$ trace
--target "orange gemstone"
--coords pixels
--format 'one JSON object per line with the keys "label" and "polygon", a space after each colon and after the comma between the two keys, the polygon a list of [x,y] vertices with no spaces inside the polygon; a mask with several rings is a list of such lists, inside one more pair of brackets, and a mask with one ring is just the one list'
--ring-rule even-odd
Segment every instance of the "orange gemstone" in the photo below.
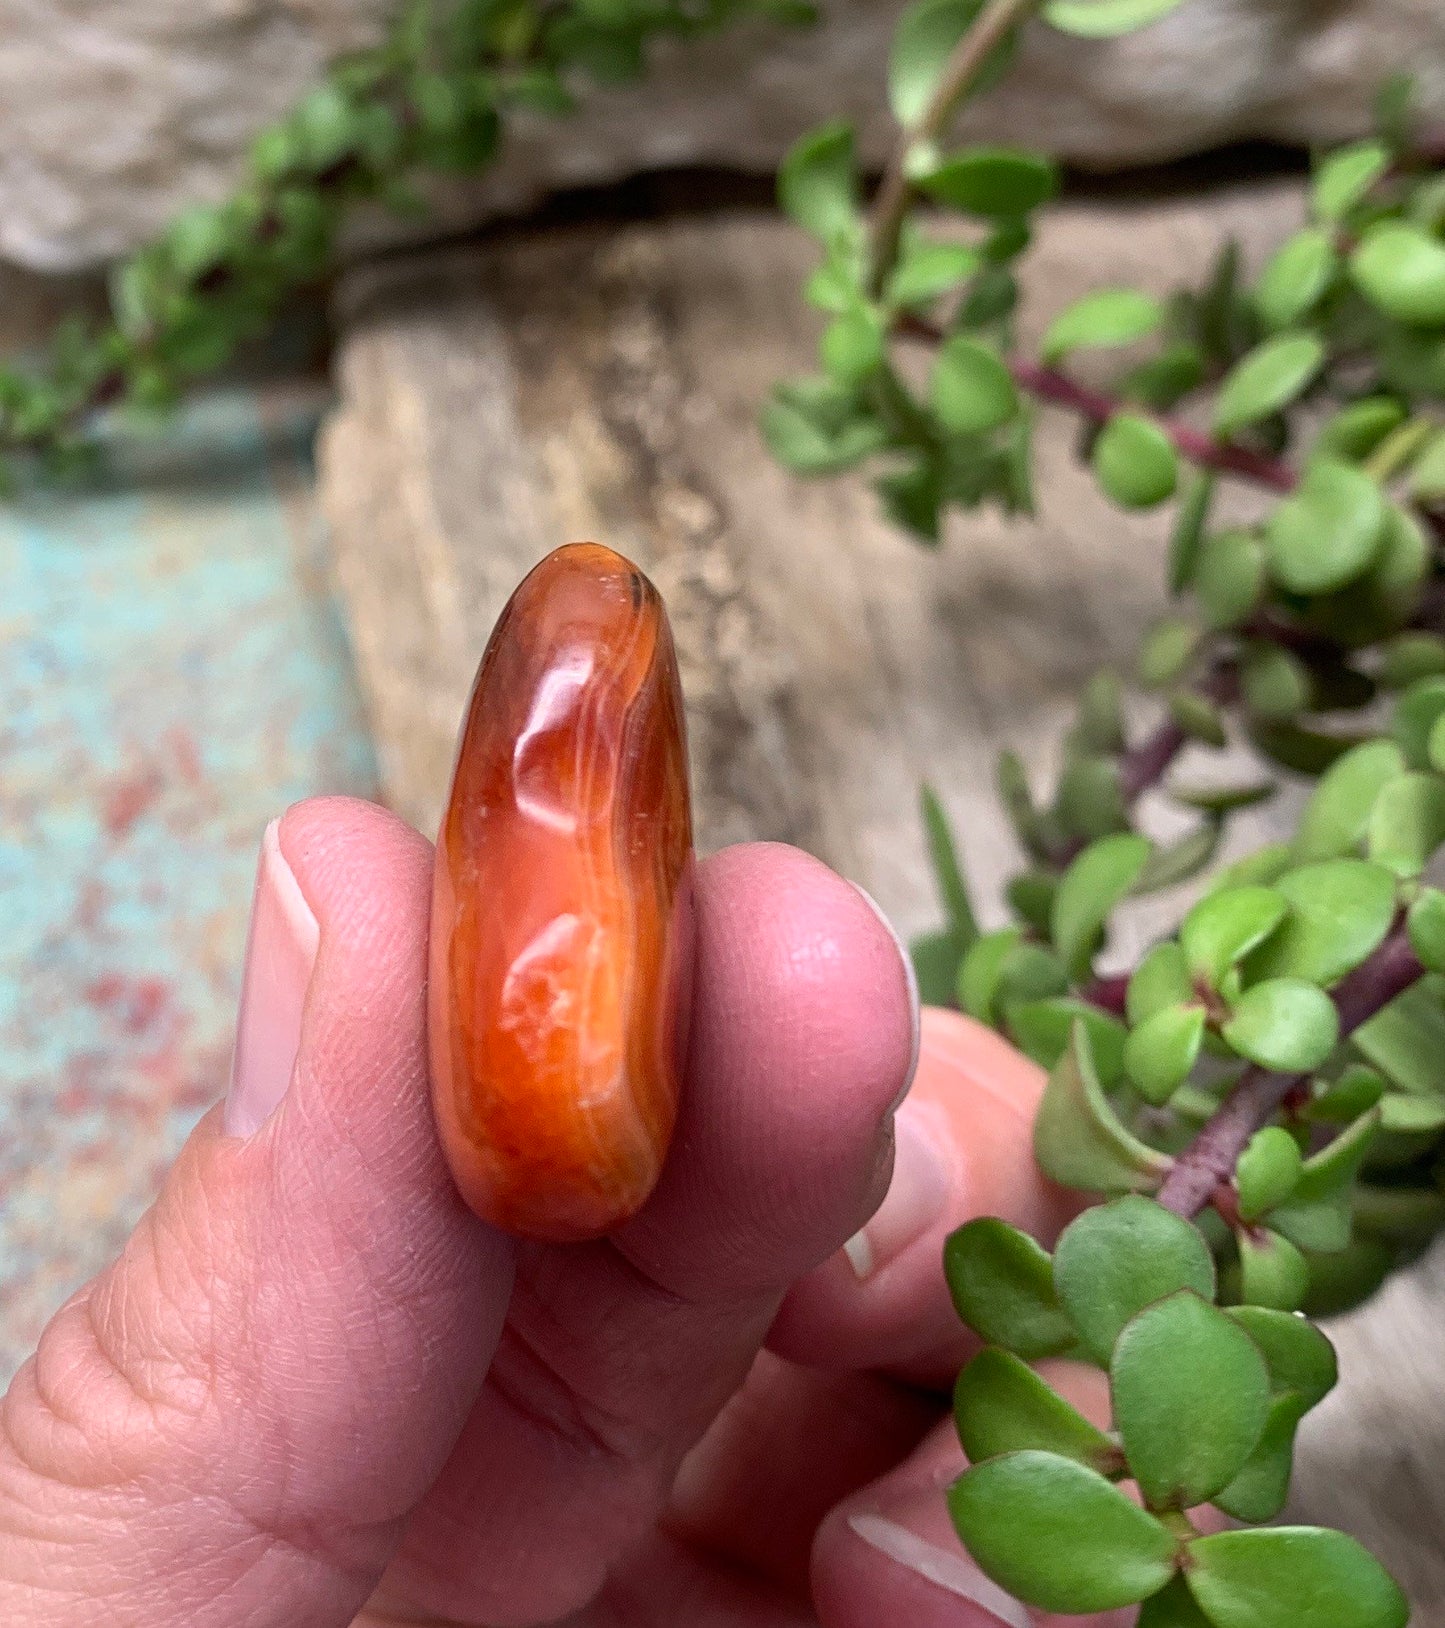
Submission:
{"label": "orange gemstone", "polygon": [[588,543],[559,548],[526,576],[501,615],[483,657],[463,726],[450,796],[438,838],[430,945],[429,1024],[433,1101],[449,1166],[468,1205],[488,1222],[523,1236],[563,1242],[601,1236],[639,1208],[657,1180],[675,1121],[690,978],[692,837],[681,692],[668,619],[656,589],[632,564],[606,547]]}

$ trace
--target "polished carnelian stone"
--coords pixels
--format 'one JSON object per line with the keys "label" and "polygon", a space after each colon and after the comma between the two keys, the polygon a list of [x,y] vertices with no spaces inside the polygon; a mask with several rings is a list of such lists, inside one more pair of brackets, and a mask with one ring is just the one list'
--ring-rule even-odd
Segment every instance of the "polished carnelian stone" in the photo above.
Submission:
{"label": "polished carnelian stone", "polygon": [[656,1183],[675,1121],[690,980],[692,836],[681,691],[668,619],[656,588],[626,559],[599,544],[576,544],[554,551],[525,578],[502,613],[483,657],[462,729],[451,792],[438,837],[430,946],[429,1023],[433,1101],[448,1163],[468,1205],[488,1222],[523,1236],[558,1241],[599,1237],[638,1209]]}

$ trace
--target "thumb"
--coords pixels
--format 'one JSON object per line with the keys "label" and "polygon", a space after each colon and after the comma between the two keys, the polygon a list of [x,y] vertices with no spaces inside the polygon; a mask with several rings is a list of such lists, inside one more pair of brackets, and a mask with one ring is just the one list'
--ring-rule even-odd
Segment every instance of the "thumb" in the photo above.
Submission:
{"label": "thumb", "polygon": [[405,1517],[436,1476],[486,1375],[511,1291],[512,1246],[463,1209],[441,1158],[427,1099],[424,1009],[431,846],[381,809],[338,798],[299,805],[266,832],[257,886],[230,1098],[203,1120],[117,1263],[74,1297],[56,1316],[0,1406],[0,1620],[9,1625],[144,1624],[146,1628],[348,1624],[394,1550]]}

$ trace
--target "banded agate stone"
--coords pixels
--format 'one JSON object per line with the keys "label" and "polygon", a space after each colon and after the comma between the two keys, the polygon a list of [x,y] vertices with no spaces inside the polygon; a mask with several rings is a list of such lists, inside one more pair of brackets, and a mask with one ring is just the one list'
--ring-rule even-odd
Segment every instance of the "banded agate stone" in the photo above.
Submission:
{"label": "banded agate stone", "polygon": [[429,1029],[433,1102],[448,1163],[466,1203],[482,1218],[514,1234],[555,1242],[600,1237],[638,1209],[657,1180],[675,1121],[690,991],[692,838],[683,710],[671,633],[660,595],[640,571],[611,549],[585,542],[552,552],[519,585],[495,627],[479,669],[463,725],[450,795],[438,837],[430,944]]}

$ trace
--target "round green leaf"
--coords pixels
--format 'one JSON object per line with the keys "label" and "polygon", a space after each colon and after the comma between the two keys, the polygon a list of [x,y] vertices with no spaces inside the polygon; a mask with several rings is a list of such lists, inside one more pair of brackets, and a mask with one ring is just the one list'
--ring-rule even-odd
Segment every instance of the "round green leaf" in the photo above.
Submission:
{"label": "round green leaf", "polygon": [[1163,309],[1158,301],[1133,289],[1107,288],[1090,292],[1060,313],[1046,331],[1041,348],[1041,356],[1049,364],[1056,364],[1076,349],[1126,345],[1147,337],[1163,320]]}
{"label": "round green leaf", "polygon": [[1329,155],[1316,170],[1312,186],[1312,204],[1315,215],[1322,221],[1336,222],[1358,204],[1389,168],[1392,161],[1390,149],[1381,141],[1370,139],[1347,146]]}
{"label": "round green leaf", "polygon": [[1445,497],[1445,429],[1433,435],[1411,467],[1410,486],[1411,497],[1424,502],[1435,502]]}
{"label": "round green leaf", "polygon": [[1251,981],[1285,977],[1296,978],[1327,987],[1360,964],[1376,949],[1388,932],[1395,913],[1396,876],[1382,866],[1354,859],[1338,859],[1305,866],[1286,874],[1276,882],[1275,889],[1289,904],[1289,913],[1277,932],[1248,959],[1244,971]]}
{"label": "round green leaf", "polygon": [[1286,899],[1273,888],[1247,885],[1215,891],[1198,902],[1187,915],[1180,929],[1180,941],[1186,961],[1193,975],[1216,987],[1229,969],[1267,939],[1284,921],[1288,908]]}
{"label": "round green leaf", "polygon": [[1169,706],[1172,717],[1189,737],[1216,748],[1223,748],[1228,740],[1223,711],[1213,700],[1192,689],[1182,688],[1174,691],[1169,697]]}
{"label": "round green leaf", "polygon": [[1409,940],[1417,957],[1429,971],[1437,973],[1445,972],[1445,893],[1433,888],[1425,888],[1410,907],[1407,922]]}
{"label": "round green leaf", "polygon": [[1326,229],[1316,227],[1303,230],[1288,240],[1268,262],[1254,291],[1254,303],[1267,327],[1272,330],[1284,329],[1301,320],[1316,306],[1333,278],[1338,262],[1331,235]]}
{"label": "round green leaf", "polygon": [[1048,23],[1066,33],[1088,38],[1112,38],[1138,30],[1156,21],[1175,9],[1183,0],[1048,0],[1041,14]]}
{"label": "round green leaf", "polygon": [[860,306],[838,317],[827,326],[820,343],[820,359],[828,374],[846,386],[857,386],[873,375],[882,364],[885,354],[885,336],[882,321],[874,311]]}
{"label": "round green leaf", "polygon": [[1197,1005],[1173,1005],[1157,1011],[1130,1032],[1124,1051],[1124,1067],[1132,1082],[1147,1101],[1157,1105],[1167,1102],[1188,1077],[1197,1059],[1203,1039],[1206,1017],[1204,1009]]}
{"label": "round green leaf", "polygon": [[1380,1102],[1382,1131],[1408,1137],[1434,1133],[1445,1126],[1445,1100],[1421,1098],[1404,1092],[1384,1094]]}
{"label": "round green leaf", "polygon": [[1375,1559],[1358,1542],[1342,1533],[1323,1529],[1279,1527],[1225,1532],[1197,1539],[1189,1544],[1187,1579],[1192,1592],[1215,1628],[1405,1628],[1411,1611],[1404,1595]]}
{"label": "round green leaf", "polygon": [[[1259,1443],[1234,1480],[1213,1499],[1216,1506],[1239,1520],[1253,1522],[1271,1521],[1284,1506],[1289,1490],[1295,1434],[1306,1409],[1303,1399],[1296,1395],[1274,1397]],[[1309,1269],[1297,1252],[1293,1252],[1307,1279]]]}
{"label": "round green leaf", "polygon": [[1226,1314],[1247,1331],[1265,1356],[1275,1394],[1297,1393],[1311,1408],[1333,1389],[1338,1377],[1337,1356],[1328,1338],[1311,1322],[1286,1311],[1255,1306],[1230,1307]]}
{"label": "round green leaf", "polygon": [[1113,1415],[1131,1471],[1151,1509],[1186,1508],[1211,1498],[1234,1479],[1259,1441],[1269,1409],[1270,1383],[1265,1359],[1244,1330],[1200,1296],[1185,1289],[1143,1309],[1120,1332],[1109,1367]]}
{"label": "round green leaf", "polygon": [[1051,161],[1037,154],[1014,148],[980,146],[955,154],[918,179],[918,185],[928,195],[949,206],[985,218],[1004,218],[1024,215],[1053,197],[1058,189],[1058,171]]}
{"label": "round green leaf", "polygon": [[1052,909],[1052,937],[1072,977],[1086,975],[1110,912],[1130,891],[1152,849],[1148,839],[1132,833],[1117,833],[1094,842],[1072,862],[1060,883]]}
{"label": "round green leaf", "polygon": [[853,128],[847,122],[835,121],[803,136],[788,153],[779,169],[778,192],[780,206],[799,225],[826,244],[857,225],[858,207]]}
{"label": "round green leaf", "polygon": [[1318,452],[1357,462],[1368,456],[1407,416],[1406,409],[1396,398],[1388,396],[1372,396],[1349,403],[1332,416],[1322,428],[1316,447]]}
{"label": "round green leaf", "polygon": [[1194,991],[1185,954],[1181,946],[1173,940],[1167,940],[1153,947],[1143,958],[1130,979],[1126,994],[1126,1012],[1131,1025],[1139,1025],[1164,1008],[1192,1000]]}
{"label": "round green leaf", "polygon": [[1248,619],[1260,603],[1266,584],[1266,560],[1264,546],[1251,532],[1230,529],[1205,542],[1198,557],[1194,585],[1207,625],[1216,631],[1232,628]]}
{"label": "round green leaf", "polygon": [[1065,1401],[1021,1359],[992,1346],[979,1353],[960,1373],[954,1392],[954,1415],[960,1441],[970,1462],[976,1464],[1010,1451],[1036,1450],[1058,1453],[1104,1473],[1118,1468],[1118,1451],[1107,1437]]}
{"label": "round green leaf", "polygon": [[1035,1001],[1062,994],[1067,990],[1069,983],[1067,972],[1058,957],[1042,945],[1025,942],[1011,948],[1001,962],[993,1004],[995,1012],[1005,1012],[1018,1003]]}
{"label": "round green leaf", "polygon": [[1292,719],[1309,708],[1312,697],[1312,685],[1309,671],[1297,657],[1279,646],[1257,645],[1249,651],[1242,668],[1242,696],[1247,709],[1255,716],[1272,720]]}
{"label": "round green leaf", "polygon": [[1289,1201],[1272,1212],[1270,1225],[1301,1249],[1328,1253],[1344,1249],[1352,1241],[1351,1198],[1360,1166],[1379,1133],[1382,1116],[1378,1107],[1361,1117],[1306,1162],[1299,1182]]}
{"label": "round green leaf", "polygon": [[1426,632],[1405,631],[1380,647],[1381,665],[1379,677],[1382,687],[1392,690],[1404,690],[1422,679],[1445,674],[1445,640],[1438,635]]}
{"label": "round green leaf", "polygon": [[1269,568],[1284,587],[1298,593],[1315,594],[1337,589],[1360,575],[1370,565],[1380,544],[1386,520],[1386,505],[1376,482],[1356,466],[1321,458],[1309,466],[1296,493],[1277,506],[1267,525]]}
{"label": "round green leaf", "polygon": [[1072,1323],[1059,1305],[1054,1289],[1050,1257],[1031,1237],[995,1218],[982,1218],[968,1223],[950,1235],[944,1247],[945,1276],[960,1319],[987,1341],[1016,1353],[1028,1361],[1066,1351],[1076,1340]]}
{"label": "round green leaf", "polygon": [[1140,682],[1147,688],[1156,689],[1172,684],[1186,671],[1200,643],[1200,631],[1194,624],[1180,619],[1169,619],[1156,624],[1145,637],[1138,659],[1138,674]]}
{"label": "round green leaf", "polygon": [[1268,1126],[1256,1133],[1238,1160],[1235,1176],[1240,1214],[1248,1221],[1256,1220],[1287,1198],[1298,1184],[1303,1168],[1303,1158],[1297,1140],[1281,1126]]}
{"label": "round green leaf", "polygon": [[1152,421],[1132,414],[1120,413],[1111,418],[1095,441],[1092,458],[1094,470],[1105,492],[1122,507],[1134,509],[1153,507],[1173,495],[1178,483],[1179,459],[1174,447],[1166,433]]}
{"label": "round green leaf", "polygon": [[1429,740],[1435,724],[1445,712],[1445,678],[1428,678],[1413,684],[1397,701],[1392,726],[1392,733],[1403,752],[1410,768],[1423,770],[1429,767]]}
{"label": "round green leaf", "polygon": [[1241,1055],[1263,1067],[1282,1073],[1305,1073],[1321,1065],[1338,1042],[1339,1016],[1331,999],[1315,985],[1296,979],[1280,978],[1257,984],[1240,996],[1222,1030],[1224,1039]]}
{"label": "round green leaf", "polygon": [[1362,1064],[1350,1064],[1338,1077],[1315,1096],[1309,1104],[1310,1117],[1324,1123],[1340,1125],[1351,1123],[1376,1105],[1385,1092],[1385,1080],[1377,1071]]}
{"label": "round green leaf", "polygon": [[1324,344],[1313,333],[1289,332],[1267,340],[1240,360],[1222,382],[1214,409],[1213,426],[1217,434],[1226,437],[1283,409],[1302,395],[1317,375],[1325,356]]}
{"label": "round green leaf", "polygon": [[958,979],[959,1003],[965,1012],[983,1022],[992,1022],[994,1003],[1004,962],[1008,955],[1022,940],[1022,933],[1016,928],[1005,928],[981,935],[969,948],[960,967]]}
{"label": "round green leaf", "polygon": [[1417,877],[1445,839],[1445,781],[1433,773],[1414,772],[1399,776],[1383,788],[1372,810],[1367,833],[1367,851],[1371,859],[1401,878]]}
{"label": "round green leaf", "polygon": [[1054,1257],[1054,1283],[1060,1300],[1093,1358],[1107,1365],[1121,1330],[1143,1307],[1185,1288],[1211,1300],[1215,1290],[1214,1261],[1199,1230],[1147,1198],[1132,1195],[1085,1211],[1062,1234]]}
{"label": "round green leaf", "polygon": [[1162,1588],[1174,1573],[1178,1544],[1166,1528],[1098,1473],[1065,1457],[1027,1450],[991,1459],[968,1470],[948,1492],[954,1525],[973,1558],[990,1578],[1018,1599],[1046,1610],[1081,1614],[1109,1610],[1141,1601]]}
{"label": "round green leaf", "polygon": [[1429,574],[1432,562],[1432,549],[1423,527],[1416,518],[1395,504],[1388,504],[1380,544],[1365,583],[1378,600],[1381,610],[1393,626],[1412,614],[1419,604],[1421,589]]}
{"label": "round green leaf", "polygon": [[[1340,757],[1323,775],[1301,818],[1293,848],[1294,857],[1301,861],[1330,858],[1349,852],[1363,839],[1375,800],[1384,784],[1405,770],[1405,758],[1399,746],[1388,740],[1373,740],[1354,747]],[[1445,710],[1445,686],[1442,686],[1442,710]]]}
{"label": "round green leaf", "polygon": [[1254,1305],[1291,1312],[1303,1304],[1310,1286],[1310,1271],[1306,1259],[1297,1247],[1287,1239],[1269,1230],[1245,1229],[1239,1233],[1241,1295],[1244,1301]]}
{"label": "round green leaf", "polygon": [[1058,811],[1069,831],[1092,841],[1123,830],[1128,825],[1128,817],[1120,786],[1118,763],[1112,756],[1088,754],[1076,757],[1068,763],[1060,779],[1058,794]]}
{"label": "round green leaf", "polygon": [[1445,324],[1445,247],[1416,225],[1389,221],[1370,229],[1354,252],[1350,262],[1353,279],[1368,299],[1386,314],[1403,323],[1426,326]]}
{"label": "round green leaf", "polygon": [[944,428],[956,434],[977,435],[994,430],[1014,417],[1018,408],[1018,395],[1012,377],[994,347],[965,335],[954,335],[941,346],[934,365],[931,382],[931,404]]}
{"label": "round green leaf", "polygon": [[925,306],[958,286],[976,271],[980,264],[980,255],[971,246],[958,243],[934,242],[916,237],[905,248],[888,281],[887,296],[892,304],[907,308]]}

